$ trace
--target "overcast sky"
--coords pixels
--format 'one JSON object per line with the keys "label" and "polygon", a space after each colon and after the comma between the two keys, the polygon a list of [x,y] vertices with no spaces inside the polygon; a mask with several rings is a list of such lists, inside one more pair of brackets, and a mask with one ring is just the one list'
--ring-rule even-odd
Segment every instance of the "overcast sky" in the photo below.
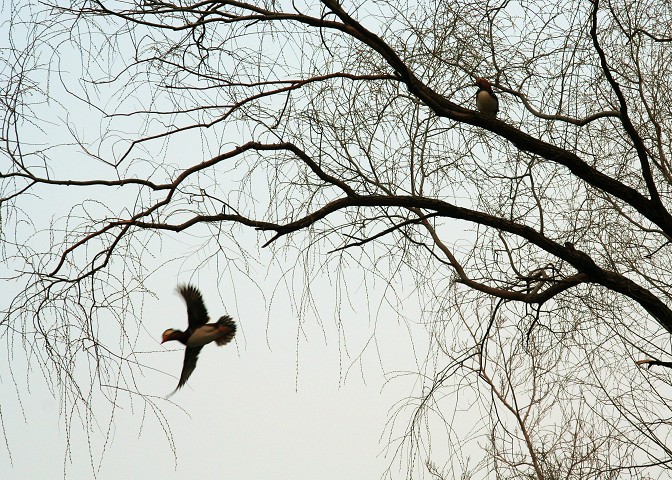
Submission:
{"label": "overcast sky", "polygon": [[[389,429],[398,402],[411,393],[416,377],[403,375],[386,384],[385,370],[391,379],[396,373],[418,369],[408,331],[415,332],[416,349],[423,338],[422,330],[384,308],[372,318],[361,297],[352,299],[354,307],[340,313],[346,340],[339,343],[336,313],[329,307],[335,296],[327,281],[314,281],[316,298],[328,305],[321,320],[308,313],[301,324],[278,293],[270,306],[258,289],[242,282],[217,285],[213,273],[207,271],[173,276],[169,265],[166,272],[150,280],[160,299],[146,298],[136,352],[146,352],[139,357],[156,371],[148,370],[138,381],[138,388],[148,395],[163,396],[174,390],[182,363],[183,347],[175,342],[159,346],[160,335],[166,327],[186,327],[186,311],[174,288],[178,282],[194,281],[202,290],[211,318],[226,312],[236,317],[240,327],[235,342],[224,347],[206,346],[188,384],[171,398],[175,405],[156,398],[161,413],[169,424],[177,455],[176,459],[162,426],[151,411],[143,412],[143,402],[136,399],[132,408],[125,394],[120,395],[113,422],[109,423],[110,404],[98,396],[93,403],[98,422],[87,435],[76,418],[68,435],[64,413],[49,392],[37,368],[26,374],[26,361],[22,349],[15,345],[13,357],[0,356],[1,381],[0,400],[11,460],[7,448],[1,448],[0,475],[2,479],[49,478],[92,479],[92,461],[99,479],[137,478],[160,479],[219,476],[240,479],[279,478],[306,479],[380,478],[394,457],[386,448],[393,436],[404,432],[410,411],[404,409],[395,428]],[[8,373],[7,361],[12,361],[23,411],[19,405],[12,378]],[[277,284],[272,275],[258,286],[270,290]],[[107,429],[110,437],[100,460]],[[90,456],[87,436],[91,438],[92,452]],[[374,291],[368,291],[369,299],[377,297]],[[66,459],[68,436],[71,448]]]}
{"label": "overcast sky", "polygon": [[[140,397],[120,393],[114,404],[94,391],[92,417],[61,402],[58,391],[51,393],[42,375],[55,376],[53,371],[42,372],[14,335],[4,335],[0,350],[0,412],[7,445],[0,435],[0,479],[52,478],[91,479],[93,471],[99,479],[139,478],[164,480],[185,478],[279,479],[312,479],[379,478],[389,466],[398,473],[400,461],[393,456],[399,437],[406,431],[412,411],[401,402],[418,389],[417,371],[421,370],[428,332],[418,323],[420,306],[401,270],[394,271],[395,289],[407,284],[409,291],[397,290],[394,306],[380,299],[389,285],[353,264],[339,285],[330,266],[319,274],[287,273],[296,264],[291,255],[271,261],[271,254],[264,251],[246,275],[227,272],[226,259],[205,263],[198,246],[210,231],[197,227],[178,235],[166,235],[162,241],[151,243],[139,260],[150,274],[145,283],[157,296],[134,296],[138,321],[128,318],[135,344],[123,354],[132,354],[147,367],[135,379],[138,392],[153,397],[157,410],[153,412]],[[64,91],[80,84],[79,75],[96,64],[79,65],[81,53],[65,42],[56,56],[44,55],[62,70],[49,83],[49,93],[61,103],[40,104],[36,95],[33,110],[50,128],[33,128],[27,123],[23,138],[33,139],[36,146],[68,142],[72,131],[84,138],[99,138],[106,125],[92,116],[99,113]],[[175,291],[177,284],[191,282],[201,290],[212,320],[228,312],[240,325],[235,341],[224,347],[206,346],[186,387],[166,401],[162,398],[174,389],[182,367],[183,347],[177,342],[158,344],[165,328],[186,328],[186,309]],[[29,231],[13,232],[44,248],[49,222],[66,214],[84,193],[76,188],[61,190],[47,188],[30,191],[36,195],[22,199],[21,207],[42,235],[29,236]],[[99,177],[100,162],[82,159],[67,148],[48,150],[51,173],[56,178]],[[209,145],[173,142],[165,160],[197,162],[207,158]],[[131,118],[123,121],[128,139],[121,130],[101,147],[102,154],[121,151],[128,140],[139,135]],[[115,210],[124,200],[120,188],[95,190],[95,204]],[[102,321],[98,325],[101,343],[114,349],[119,347],[119,331]],[[0,304],[6,307],[22,282],[9,282],[0,291]],[[115,100],[116,86],[99,85],[96,91]],[[241,242],[251,245],[269,239],[252,232]],[[12,262],[0,265],[2,279],[15,275]],[[313,302],[303,300],[305,281],[309,279]],[[46,70],[34,73],[34,80],[46,86]],[[318,267],[328,254],[318,251],[313,261]],[[290,308],[289,297],[293,297],[300,310]],[[228,139],[234,145],[250,138]],[[77,368],[86,373],[88,365],[77,364]],[[169,433],[156,416],[169,424]],[[0,29],[6,39],[7,22]]]}

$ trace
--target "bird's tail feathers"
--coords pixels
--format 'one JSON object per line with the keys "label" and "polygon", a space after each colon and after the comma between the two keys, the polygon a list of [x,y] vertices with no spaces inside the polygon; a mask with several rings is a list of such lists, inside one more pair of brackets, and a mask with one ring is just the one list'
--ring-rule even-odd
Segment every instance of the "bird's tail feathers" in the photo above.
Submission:
{"label": "bird's tail feathers", "polygon": [[216,340],[217,345],[221,346],[225,345],[231,341],[235,335],[237,327],[235,322],[229,315],[223,315],[217,322],[219,328],[225,328],[230,331],[225,335]]}

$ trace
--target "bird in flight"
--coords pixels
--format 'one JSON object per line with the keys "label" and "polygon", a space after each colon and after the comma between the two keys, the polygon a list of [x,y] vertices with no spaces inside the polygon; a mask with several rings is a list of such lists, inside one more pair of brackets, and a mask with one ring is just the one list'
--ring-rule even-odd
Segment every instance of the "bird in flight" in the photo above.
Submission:
{"label": "bird in flight", "polygon": [[187,306],[188,328],[184,331],[169,328],[163,332],[161,344],[174,340],[178,341],[186,346],[183,367],[177,387],[167,398],[171,396],[185,384],[196,367],[198,356],[203,346],[214,341],[219,346],[227,345],[233,338],[236,331],[236,325],[233,319],[227,315],[222,316],[216,323],[207,323],[209,317],[201,294],[198,289],[191,285],[179,285],[177,290]]}
{"label": "bird in flight", "polygon": [[499,110],[499,104],[497,96],[493,92],[491,85],[487,79],[480,77],[476,79],[476,84],[479,88],[476,94],[476,105],[478,110],[482,113],[491,116],[496,116]]}

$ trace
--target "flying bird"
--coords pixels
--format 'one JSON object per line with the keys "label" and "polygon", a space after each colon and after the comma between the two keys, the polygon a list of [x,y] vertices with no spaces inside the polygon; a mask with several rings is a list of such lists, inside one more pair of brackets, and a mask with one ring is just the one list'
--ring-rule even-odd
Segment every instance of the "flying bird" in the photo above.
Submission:
{"label": "flying bird", "polygon": [[499,110],[499,104],[497,96],[493,92],[491,85],[487,79],[480,77],[476,79],[476,84],[479,88],[476,94],[476,105],[478,110],[485,115],[496,116]]}
{"label": "flying bird", "polygon": [[173,394],[185,384],[196,367],[198,356],[203,346],[214,341],[219,346],[227,345],[233,338],[236,331],[236,325],[233,319],[227,315],[222,316],[216,323],[206,323],[209,318],[202,296],[198,289],[191,285],[179,285],[177,290],[187,306],[188,327],[186,331],[182,331],[170,328],[163,332],[161,344],[173,340],[179,341],[186,346],[184,361],[180,378],[177,387],[169,396]]}

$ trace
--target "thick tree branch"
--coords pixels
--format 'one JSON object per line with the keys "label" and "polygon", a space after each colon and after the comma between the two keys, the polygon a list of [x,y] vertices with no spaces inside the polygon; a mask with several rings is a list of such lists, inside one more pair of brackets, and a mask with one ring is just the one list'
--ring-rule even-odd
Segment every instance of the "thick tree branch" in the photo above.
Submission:
{"label": "thick tree branch", "polygon": [[[590,166],[575,154],[531,136],[498,119],[461,107],[435,92],[418,79],[391,47],[379,37],[368,30],[343,11],[335,0],[322,0],[328,6],[351,28],[350,32],[357,38],[381,54],[388,63],[396,72],[412,93],[431,108],[437,115],[461,122],[485,128],[508,140],[521,150],[534,154],[567,167],[572,173],[597,189],[611,194],[633,207],[642,215],[660,227],[668,236],[672,236],[672,216],[663,208],[657,193],[649,199],[634,189]],[[642,157],[639,146],[637,149],[646,179],[646,156]],[[634,133],[635,138],[639,138],[628,119],[631,128],[625,127],[629,134]],[[647,179],[647,185],[652,192],[656,192],[655,187],[650,184],[650,179]],[[627,109],[625,115],[627,119]]]}
{"label": "thick tree branch", "polygon": [[[432,90],[419,79],[393,49],[380,37],[367,29],[345,12],[336,0],[321,0],[342,22],[329,21],[307,15],[270,11],[248,3],[223,1],[217,3],[217,9],[207,10],[211,2],[203,2],[204,11],[197,6],[182,10],[198,12],[201,20],[179,26],[169,26],[145,21],[138,17],[157,14],[157,10],[152,8],[138,12],[114,12],[97,3],[106,14],[119,16],[129,21],[164,28],[180,30],[215,21],[231,22],[250,21],[293,21],[316,27],[340,31],[357,39],[380,54],[395,72],[400,81],[406,84],[408,90],[434,111],[439,116],[487,129],[506,139],[521,150],[565,166],[575,175],[597,189],[606,192],[631,206],[643,216],[661,228],[667,236],[672,238],[672,216],[663,208],[650,174],[646,153],[634,127],[627,116],[627,108],[623,111],[624,99],[621,103],[622,121],[635,146],[642,165],[642,170],[651,198],[646,197],[633,188],[593,168],[575,154],[531,136],[504,122],[458,105]],[[222,5],[251,11],[252,15],[240,15],[222,12]],[[223,18],[207,18],[216,14]],[[609,79],[610,73],[607,67],[605,74]]]}
{"label": "thick tree branch", "polygon": [[626,277],[600,267],[586,254],[570,246],[564,246],[546,237],[530,227],[501,218],[434,199],[402,196],[354,196],[333,201],[309,215],[288,224],[273,229],[278,233],[264,245],[267,245],[281,236],[306,227],[336,211],[347,207],[384,206],[390,207],[417,208],[433,211],[442,216],[470,221],[511,233],[524,238],[549,253],[568,262],[587,277],[586,281],[599,284],[633,299],[649,312],[668,332],[672,333],[672,310],[652,293]]}
{"label": "thick tree branch", "polygon": [[[579,273],[566,281],[535,295],[514,295],[491,291],[496,296],[530,302],[543,302],[565,289],[583,282],[595,283],[622,294],[635,301],[654,317],[668,332],[672,333],[672,310],[656,296],[648,290],[621,274],[599,267],[589,255],[576,249],[569,243],[563,245],[548,238],[531,227],[482,212],[454,205],[441,200],[409,196],[371,196],[353,195],[334,200],[311,213],[303,217],[283,225],[249,219],[242,216],[225,214],[196,216],[185,222],[175,225],[141,221],[137,219],[117,223],[120,225],[133,225],[137,227],[180,231],[198,223],[207,222],[235,221],[262,231],[276,231],[275,235],[262,246],[266,247],[282,236],[304,229],[337,211],[349,208],[370,207],[394,207],[429,210],[440,216],[469,221],[510,233],[525,239],[545,251],[571,264]],[[472,285],[485,292],[484,286]]]}
{"label": "thick tree branch", "polygon": [[672,368],[672,362],[669,362],[652,359],[645,359],[643,360],[639,360],[635,362],[636,364],[641,366],[646,365],[648,370],[649,369],[653,366],[660,366],[668,368]]}

